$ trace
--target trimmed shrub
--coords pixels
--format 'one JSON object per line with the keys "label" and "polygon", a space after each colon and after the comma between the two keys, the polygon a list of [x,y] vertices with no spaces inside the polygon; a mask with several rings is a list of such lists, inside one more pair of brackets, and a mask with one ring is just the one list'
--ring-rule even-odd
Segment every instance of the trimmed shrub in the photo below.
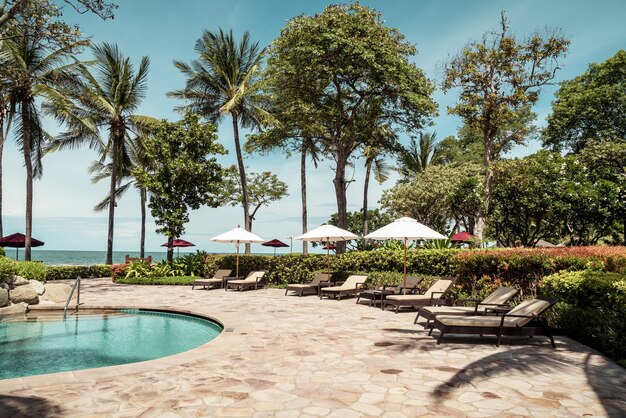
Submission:
{"label": "trimmed shrub", "polygon": [[17,264],[17,274],[31,281],[31,279],[43,282],[46,280],[47,271],[47,267],[43,263],[39,262],[31,261],[18,261]]}
{"label": "trimmed shrub", "polygon": [[0,257],[4,257],[6,255],[5,251],[3,247],[0,247]]}
{"label": "trimmed shrub", "polygon": [[115,283],[121,284],[144,285],[192,285],[194,281],[199,278],[195,276],[180,276],[178,277],[131,277],[127,278],[121,277],[116,277],[114,280]]}
{"label": "trimmed shrub", "polygon": [[490,290],[501,285],[507,285],[520,289],[520,298],[535,295],[543,277],[565,270],[574,271],[591,269],[601,271],[611,271],[616,272],[623,271],[626,264],[626,247],[597,246],[595,247],[578,247],[539,249],[523,248],[503,249],[469,250],[457,253],[452,261],[455,267],[455,273],[459,279],[457,283],[466,293],[477,294],[484,290]]}
{"label": "trimmed shrub", "polygon": [[550,311],[550,319],[555,325],[564,329],[570,337],[599,350],[617,360],[626,359],[626,274],[587,270],[572,272],[562,272],[544,278],[541,288],[542,293],[558,298],[560,302]]}
{"label": "trimmed shrub", "polygon": [[75,279],[78,275],[82,278],[97,277],[110,277],[112,274],[111,266],[105,265],[94,265],[90,266],[46,266],[47,271],[46,280],[62,280]]}
{"label": "trimmed shrub", "polygon": [[1,280],[14,275],[17,271],[17,263],[13,260],[7,257],[0,257],[0,280]]}

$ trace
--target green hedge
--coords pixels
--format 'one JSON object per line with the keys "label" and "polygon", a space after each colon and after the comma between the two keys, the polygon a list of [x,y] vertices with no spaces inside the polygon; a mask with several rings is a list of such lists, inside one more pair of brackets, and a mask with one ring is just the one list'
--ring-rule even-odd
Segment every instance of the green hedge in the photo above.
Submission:
{"label": "green hedge", "polygon": [[117,277],[114,279],[115,283],[121,284],[144,285],[192,285],[194,281],[199,278],[195,276],[179,276],[177,277],[131,277],[127,278],[121,277]]}
{"label": "green hedge", "polygon": [[8,277],[15,275],[17,272],[17,263],[13,260],[7,257],[0,257],[0,281]]}
{"label": "green hedge", "polygon": [[24,277],[26,279],[31,280],[45,281],[47,274],[47,268],[44,264],[40,262],[30,261],[16,261],[17,267],[17,275]]}
{"label": "green hedge", "polygon": [[0,257],[0,280],[13,275],[19,275],[27,279],[32,279],[40,281],[66,279],[75,279],[78,275],[84,278],[93,277],[110,277],[112,274],[111,266],[105,265],[79,266],[47,266],[40,262],[24,261],[16,261],[6,257]]}
{"label": "green hedge", "polygon": [[544,278],[541,288],[542,293],[558,298],[560,301],[551,312],[551,320],[557,326],[564,328],[569,336],[581,342],[597,349],[618,360],[626,361],[626,274],[585,270],[573,272],[562,272]]}

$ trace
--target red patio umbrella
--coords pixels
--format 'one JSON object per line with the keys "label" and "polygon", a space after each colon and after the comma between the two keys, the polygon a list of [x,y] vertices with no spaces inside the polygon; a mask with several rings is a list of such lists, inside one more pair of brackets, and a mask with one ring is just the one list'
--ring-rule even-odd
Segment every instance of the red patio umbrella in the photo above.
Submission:
{"label": "red patio umbrella", "polygon": [[273,240],[265,242],[260,245],[264,246],[273,247],[274,249],[274,257],[276,254],[276,248],[283,247],[290,247],[287,244],[277,239],[273,239]]}
{"label": "red patio umbrella", "polygon": [[332,243],[328,243],[322,248],[325,250],[336,250],[336,244]]}
{"label": "red patio umbrella", "polygon": [[472,241],[475,237],[471,234],[469,232],[463,231],[453,235],[450,240],[452,242],[468,242]]}
{"label": "red patio umbrella", "polygon": [[[174,240],[173,241],[172,246],[177,248],[177,258],[179,255],[179,248],[182,247],[189,247],[194,246],[196,245],[192,243],[182,239],[176,239]],[[167,247],[168,243],[167,242],[161,245],[163,247]]]}
{"label": "red patio umbrella", "polygon": [[[5,247],[16,248],[16,260],[19,259],[19,248],[24,248],[26,238],[24,234],[18,233],[14,233],[14,234],[0,238],[0,247]],[[43,246],[44,242],[31,237],[31,247],[36,247]]]}

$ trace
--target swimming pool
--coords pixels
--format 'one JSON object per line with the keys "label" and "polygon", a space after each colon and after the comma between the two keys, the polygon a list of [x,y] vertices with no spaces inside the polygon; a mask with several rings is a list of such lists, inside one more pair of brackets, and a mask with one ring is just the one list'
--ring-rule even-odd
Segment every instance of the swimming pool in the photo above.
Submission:
{"label": "swimming pool", "polygon": [[0,321],[0,379],[125,364],[155,359],[183,352],[202,345],[218,336],[223,329],[219,324],[206,319],[180,314],[132,309],[95,312],[83,311],[64,320],[62,313],[42,314],[6,318]]}

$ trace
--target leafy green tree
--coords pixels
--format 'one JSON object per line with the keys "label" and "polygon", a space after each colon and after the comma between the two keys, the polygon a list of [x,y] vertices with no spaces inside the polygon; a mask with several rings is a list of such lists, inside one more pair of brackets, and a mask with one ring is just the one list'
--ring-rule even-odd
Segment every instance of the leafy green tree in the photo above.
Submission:
{"label": "leafy green tree", "polygon": [[562,82],[552,106],[552,113],[548,118],[548,124],[542,133],[544,146],[557,150],[570,149],[575,152],[579,152],[590,141],[618,139],[626,142],[626,51],[620,49],[614,56],[599,64],[591,64],[586,72],[571,80]]}
{"label": "leafy green tree", "polygon": [[[459,89],[459,103],[449,108],[447,112],[461,117],[467,126],[480,132],[484,148],[485,187],[484,194],[484,201],[487,208],[490,202],[494,178],[493,165],[498,152],[514,143],[522,143],[531,128],[523,123],[503,136],[502,128],[506,126],[514,126],[520,112],[536,103],[539,98],[541,87],[552,81],[558,68],[558,60],[568,49],[569,41],[558,34],[547,34],[543,36],[537,33],[520,42],[509,31],[508,21],[502,13],[500,30],[486,33],[481,40],[469,43],[459,54],[446,64],[442,87],[444,91]],[[483,240],[485,209],[481,208],[476,223],[475,234],[478,240]]]}
{"label": "leafy green tree", "polygon": [[149,170],[136,166],[133,173],[140,185],[149,191],[149,208],[157,226],[157,232],[165,235],[168,240],[167,259],[171,264],[173,256],[173,241],[184,233],[186,224],[189,220],[189,209],[197,209],[203,205],[214,207],[219,205],[219,195],[222,188],[221,178],[224,171],[214,156],[226,154],[224,147],[217,142],[216,127],[210,123],[200,123],[197,115],[187,113],[182,121],[175,122],[161,121],[155,129],[154,134],[145,138],[145,150],[147,159],[151,162]]}
{"label": "leafy green tree", "polygon": [[[123,167],[129,159],[128,150],[133,136],[146,135],[157,121],[152,118],[136,114],[140,104],[146,93],[149,58],[144,56],[136,70],[128,57],[124,56],[116,45],[104,43],[91,48],[95,61],[95,74],[85,67],[81,70],[82,82],[75,85],[69,108],[67,97],[59,97],[47,107],[47,111],[67,126],[68,130],[57,137],[50,150],[72,149],[85,145],[99,152],[103,161],[109,159],[111,163],[109,197],[109,202],[115,202],[116,193],[123,175]],[[106,264],[112,264],[115,204],[108,204],[108,230]]]}
{"label": "leafy green tree", "polygon": [[[62,15],[61,8],[56,5],[52,0],[4,0],[0,6],[0,35],[11,22],[24,16],[37,16],[39,19],[38,25],[45,29],[49,37],[58,36],[56,37],[69,36],[75,32],[76,28],[66,24],[58,19]],[[74,8],[78,13],[83,14],[90,11],[98,15],[103,19],[113,18],[113,12],[117,7],[117,5],[99,0],[64,0],[64,2]]]}
{"label": "leafy green tree", "polygon": [[[373,231],[386,225],[393,221],[392,217],[387,213],[377,208],[368,211],[368,224],[369,230]],[[346,229],[356,234],[361,236],[365,235],[365,231],[363,228],[362,215],[362,211],[355,211],[353,212],[348,212],[348,226]],[[353,251],[368,250],[374,248],[371,242],[367,242],[366,240],[355,240],[347,243],[348,249]],[[327,224],[338,226],[338,214],[333,212]]]}
{"label": "leafy green tree", "polygon": [[[436,111],[436,106],[431,97],[434,86],[416,66],[409,61],[416,51],[397,30],[384,26],[380,13],[354,2],[349,5],[332,5],[316,16],[300,16],[290,20],[279,36],[269,48],[267,66],[264,73],[265,89],[270,102],[278,102],[282,110],[290,115],[299,114],[296,118],[290,116],[288,134],[297,129],[316,142],[324,154],[335,162],[333,183],[337,202],[339,227],[347,227],[346,168],[377,127],[388,125],[414,132],[422,128]],[[279,126],[282,121],[279,113],[277,123],[267,129],[284,129]],[[346,246],[339,242],[338,252],[342,252]]]}
{"label": "leafy green tree", "polygon": [[594,171],[595,166],[588,166],[583,158],[576,155],[562,156],[558,153],[544,150],[522,159],[501,161],[496,167],[493,198],[489,214],[489,223],[491,232],[498,241],[508,246],[519,244],[526,246],[534,246],[540,239],[553,240],[566,240],[573,245],[592,245],[608,235],[623,216],[624,210],[623,179],[621,184],[618,176],[612,177],[602,170]]}
{"label": "leafy green tree", "polygon": [[12,25],[9,37],[0,43],[3,67],[0,74],[5,91],[0,93],[9,98],[3,109],[3,115],[8,109],[9,119],[15,117],[16,125],[13,130],[23,155],[26,170],[25,249],[25,260],[31,260],[32,213],[33,201],[33,180],[41,177],[43,173],[42,158],[45,142],[51,139],[42,127],[40,113],[36,100],[42,98],[48,100],[65,94],[66,87],[76,82],[76,64],[71,62],[72,54],[82,46],[81,42],[67,44],[61,47],[54,44],[48,44],[41,27],[31,22],[32,19],[25,18],[18,24]]}
{"label": "leafy green tree", "polygon": [[[264,113],[260,105],[258,94],[258,70],[261,63],[263,51],[259,47],[257,42],[252,42],[250,33],[246,31],[237,45],[232,32],[224,33],[221,28],[218,32],[204,31],[202,37],[196,42],[195,49],[199,57],[190,64],[179,61],[173,62],[186,78],[186,85],[184,89],[168,93],[169,97],[185,100],[189,104],[183,107],[215,123],[227,115],[231,115],[237,161],[240,180],[245,229],[250,231],[252,219],[249,210],[249,199],[246,175],[239,135],[239,125],[248,128],[257,126]],[[246,253],[250,253],[250,244],[246,244]]]}
{"label": "leafy green tree", "polygon": [[[283,198],[288,195],[288,189],[287,184],[279,180],[277,176],[268,171],[260,173],[250,173],[247,178],[248,182],[249,201],[250,205],[249,211],[251,220],[250,225],[250,231],[252,228],[252,223],[259,209]],[[243,199],[237,169],[234,165],[227,169],[226,174],[223,179],[223,185],[221,190],[220,199],[221,203],[227,205],[236,206],[242,204]]]}
{"label": "leafy green tree", "polygon": [[454,164],[449,166],[437,165],[431,165],[421,172],[410,183],[399,183],[384,192],[380,201],[382,208],[387,210],[393,217],[408,216],[415,218],[420,222],[440,232],[448,231],[453,225],[463,223],[471,233],[479,208],[482,204],[482,197],[480,191],[482,186],[481,171],[480,165],[472,164],[466,164],[458,165]]}

